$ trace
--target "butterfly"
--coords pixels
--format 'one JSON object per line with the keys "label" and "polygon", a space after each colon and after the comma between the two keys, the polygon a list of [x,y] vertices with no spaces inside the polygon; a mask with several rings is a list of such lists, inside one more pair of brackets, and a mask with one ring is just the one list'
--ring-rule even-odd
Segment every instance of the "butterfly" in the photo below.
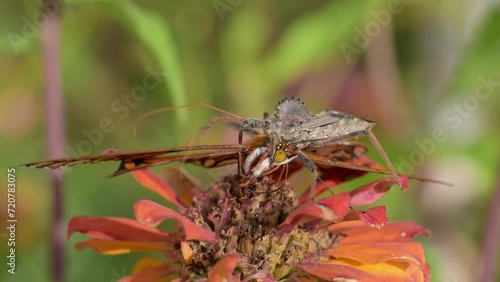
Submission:
{"label": "butterfly", "polygon": [[239,159],[244,158],[250,151],[255,150],[256,146],[263,145],[262,141],[255,139],[256,143],[238,144],[204,145],[176,147],[147,150],[120,152],[113,150],[108,150],[99,155],[93,155],[70,158],[64,158],[38,162],[27,163],[22,165],[27,167],[56,169],[68,166],[114,161],[119,161],[120,165],[114,173],[110,175],[111,177],[120,175],[131,171],[175,162],[190,163],[198,165],[207,168],[218,167],[237,163]]}

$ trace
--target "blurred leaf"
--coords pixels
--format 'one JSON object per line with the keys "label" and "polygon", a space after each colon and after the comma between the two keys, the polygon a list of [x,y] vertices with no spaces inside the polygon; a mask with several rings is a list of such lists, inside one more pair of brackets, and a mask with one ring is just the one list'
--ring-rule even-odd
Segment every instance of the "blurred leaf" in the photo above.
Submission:
{"label": "blurred leaf", "polygon": [[[455,95],[461,97],[458,104],[464,106],[475,97],[479,103],[480,111],[476,113],[488,119],[489,127],[484,130],[482,137],[477,139],[477,143],[464,152],[460,145],[465,144],[463,140],[453,140],[457,145],[459,149],[463,153],[467,153],[480,161],[484,168],[486,173],[490,174],[492,181],[497,173],[495,170],[498,160],[498,116],[493,115],[488,118],[487,112],[497,113],[498,107],[498,93],[500,93],[500,69],[497,62],[500,62],[500,38],[497,33],[500,28],[500,9],[497,9],[486,15],[483,23],[477,30],[464,54],[462,63],[458,68],[455,76],[450,86],[450,95]],[[469,116],[459,116],[459,111],[453,108],[455,116],[464,119]],[[465,111],[471,111],[467,106],[465,106]],[[450,147],[452,151],[457,147]]]}
{"label": "blurred leaf", "polygon": [[256,7],[249,5],[248,9],[243,9],[236,14],[229,17],[225,26],[225,30],[221,39],[221,55],[224,65],[224,70],[228,74],[227,79],[227,84],[230,85],[229,92],[233,94],[232,100],[234,108],[239,113],[253,113],[262,111],[262,106],[275,103],[276,98],[268,94],[266,90],[262,88],[261,80],[258,76],[258,61],[263,49],[270,40],[272,27],[271,19],[268,18]]}
{"label": "blurred leaf", "polygon": [[21,33],[11,32],[7,32],[5,37],[0,37],[0,50],[12,51],[15,55],[22,55],[27,54],[31,52],[36,49],[39,45],[39,40],[38,36],[31,38],[27,38]]}
{"label": "blurred leaf", "polygon": [[221,42],[221,54],[225,64],[231,71],[240,67],[255,63],[263,49],[266,45],[270,38],[270,31],[272,28],[272,23],[259,9],[250,7],[243,10],[236,16],[229,18]]}
{"label": "blurred leaf", "polygon": [[377,12],[384,9],[385,1],[332,1],[327,5],[314,13],[307,14],[299,18],[288,27],[272,52],[263,60],[263,75],[271,86],[271,89],[274,89],[285,81],[302,72],[307,66],[322,64],[325,60],[333,58],[342,54],[342,43],[354,45],[354,38],[356,35],[356,28],[363,30],[365,29],[365,22],[370,16],[370,12]]}
{"label": "blurred leaf", "polygon": [[477,78],[482,77],[486,79],[491,75],[496,83],[500,82],[500,69],[497,62],[500,62],[500,37],[497,35],[500,28],[500,8],[490,14],[489,18],[486,19],[482,26],[480,26],[476,32],[476,36],[472,40],[466,51],[461,65],[458,69],[454,80],[451,89],[453,93],[473,90],[480,82]]}
{"label": "blurred leaf", "polygon": [[[113,9],[118,15],[123,24],[136,34],[141,41],[150,51],[157,61],[162,70],[166,70],[166,76],[164,77],[167,81],[170,92],[174,105],[182,105],[187,104],[183,78],[177,50],[168,25],[158,14],[143,9],[131,1],[119,0],[69,0],[68,4],[93,3],[102,3]],[[183,122],[187,119],[186,111],[182,110],[175,111],[179,119]],[[158,66],[150,66],[154,71]]]}

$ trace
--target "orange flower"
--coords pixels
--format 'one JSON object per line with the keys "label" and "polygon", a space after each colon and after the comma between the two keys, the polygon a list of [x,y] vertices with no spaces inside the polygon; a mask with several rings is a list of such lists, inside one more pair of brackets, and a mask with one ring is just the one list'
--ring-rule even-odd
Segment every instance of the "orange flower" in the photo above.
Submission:
{"label": "orange flower", "polygon": [[[414,222],[396,222],[388,223],[384,205],[360,211],[354,207],[375,203],[396,181],[391,178],[380,179],[352,191],[331,195],[319,201],[311,201],[309,191],[297,199],[293,190],[287,183],[277,183],[269,176],[252,182],[242,189],[238,176],[228,176],[215,183],[206,192],[199,192],[191,199],[184,201],[157,175],[148,170],[131,172],[141,184],[162,196],[177,207],[177,211],[148,200],[139,200],[134,207],[136,220],[122,218],[78,216],[72,219],[68,227],[68,237],[76,231],[88,235],[92,239],[76,244],[79,249],[87,248],[106,254],[158,251],[166,255],[164,261],[147,257],[138,262],[129,276],[119,281],[316,281],[320,280],[341,281],[429,281],[429,270],[426,263],[422,246],[410,239],[428,231]],[[326,184],[333,186],[343,182],[352,171],[344,169],[335,168],[321,175]],[[166,219],[173,219],[177,223],[177,232],[164,232],[156,227]],[[318,194],[323,189],[318,185]]]}

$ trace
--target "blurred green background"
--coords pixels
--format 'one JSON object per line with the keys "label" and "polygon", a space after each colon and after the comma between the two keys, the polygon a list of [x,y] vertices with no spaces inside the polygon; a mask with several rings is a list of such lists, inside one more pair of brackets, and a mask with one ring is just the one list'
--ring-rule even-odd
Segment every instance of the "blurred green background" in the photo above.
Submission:
{"label": "blurred green background", "polygon": [[[70,0],[64,4],[61,26],[61,64],[67,131],[66,156],[97,154],[108,148],[123,150],[176,146],[184,143],[210,119],[224,114],[196,107],[159,114],[142,122],[134,138],[133,123],[141,114],[163,107],[202,102],[242,116],[260,118],[285,96],[300,97],[313,113],[329,108],[378,121],[375,132],[398,170],[452,182],[454,187],[412,182],[409,191],[392,190],[378,203],[387,205],[390,220],[412,219],[431,229],[434,237],[419,239],[425,246],[434,281],[476,281],[487,212],[497,179],[499,153],[500,59],[500,1],[248,1],[238,0],[192,1],[166,1]],[[39,1],[0,1],[0,137],[1,168],[5,175],[8,167],[46,158],[44,135],[45,122],[41,38],[45,8]],[[17,275],[5,272],[6,228],[0,231],[1,281],[49,281],[51,194],[47,171],[17,167]],[[132,204],[142,197],[164,202],[126,175],[111,179],[105,178],[116,169],[116,163],[74,167],[64,174],[64,204],[66,221],[77,215],[133,217]],[[115,281],[128,273],[138,258],[144,255],[105,256],[89,251],[76,251],[72,245],[86,237],[75,234],[66,244],[66,281]],[[236,139],[219,125],[211,129],[197,144],[235,143]],[[214,181],[220,173],[186,166],[188,170],[207,183]],[[2,177],[0,214],[3,227],[5,220],[6,178]],[[107,133],[98,130],[103,119],[111,122],[113,130]],[[381,160],[371,146],[370,156]],[[146,76],[155,78],[146,84]],[[370,176],[355,183],[365,183]]]}

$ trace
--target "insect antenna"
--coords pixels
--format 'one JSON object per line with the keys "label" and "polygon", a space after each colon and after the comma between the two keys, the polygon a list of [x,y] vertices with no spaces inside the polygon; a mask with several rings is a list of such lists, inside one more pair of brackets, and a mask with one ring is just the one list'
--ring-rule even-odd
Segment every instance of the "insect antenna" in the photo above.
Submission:
{"label": "insect antenna", "polygon": [[195,104],[190,104],[170,107],[166,107],[153,110],[150,111],[142,115],[137,118],[134,124],[134,136],[136,136],[138,125],[141,121],[147,118],[160,113],[174,110],[182,108],[193,107],[203,107],[217,111],[230,116],[234,118],[232,120],[244,121],[244,118],[229,112],[210,105],[202,103],[193,103]]}
{"label": "insect antenna", "polygon": [[235,117],[216,117],[212,119],[206,124],[193,136],[189,138],[187,142],[187,146],[191,146],[194,142],[196,140],[198,140],[203,137],[208,130],[215,124],[222,121],[231,122],[240,121],[240,119]]}

